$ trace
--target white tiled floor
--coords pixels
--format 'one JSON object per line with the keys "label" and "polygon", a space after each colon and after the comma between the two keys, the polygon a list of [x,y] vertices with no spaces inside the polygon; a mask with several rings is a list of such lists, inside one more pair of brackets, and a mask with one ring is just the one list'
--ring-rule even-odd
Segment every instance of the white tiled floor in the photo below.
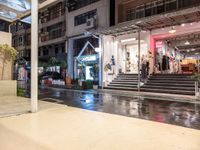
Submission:
{"label": "white tiled floor", "polygon": [[46,106],[50,105],[49,109],[44,109],[34,114],[26,114],[19,116],[4,118],[0,118],[0,149],[3,150],[68,150],[200,150],[200,131],[191,129],[164,124],[143,120],[108,114],[78,109],[56,104],[46,103]]}

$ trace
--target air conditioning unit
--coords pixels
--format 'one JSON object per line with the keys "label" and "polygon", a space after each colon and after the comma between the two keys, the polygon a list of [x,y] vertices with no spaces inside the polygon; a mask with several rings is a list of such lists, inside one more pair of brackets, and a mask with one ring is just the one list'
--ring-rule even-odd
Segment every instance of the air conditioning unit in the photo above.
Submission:
{"label": "air conditioning unit", "polygon": [[86,23],[86,27],[89,28],[96,28],[96,18],[95,17],[93,18],[87,19]]}

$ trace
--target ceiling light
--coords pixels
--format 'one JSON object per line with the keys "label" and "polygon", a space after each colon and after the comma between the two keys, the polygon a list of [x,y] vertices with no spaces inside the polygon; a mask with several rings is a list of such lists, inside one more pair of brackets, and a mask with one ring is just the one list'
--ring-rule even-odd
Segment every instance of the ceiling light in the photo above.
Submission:
{"label": "ceiling light", "polygon": [[200,53],[195,53],[195,55],[198,55]]}
{"label": "ceiling light", "polygon": [[120,41],[123,43],[133,41],[137,40],[135,39],[137,38],[129,38],[131,39],[126,39]]}
{"label": "ceiling light", "polygon": [[101,51],[102,50],[98,47],[96,47],[95,50],[95,52],[100,53]]}
{"label": "ceiling light", "polygon": [[191,50],[187,50],[188,54],[190,51]]}
{"label": "ceiling light", "polygon": [[170,31],[168,32],[172,34],[176,32],[176,30],[173,26]]}
{"label": "ceiling light", "polygon": [[186,25],[184,23],[180,25],[183,27]]}
{"label": "ceiling light", "polygon": [[191,51],[195,51],[197,49],[191,49]]}
{"label": "ceiling light", "polygon": [[190,43],[191,42],[187,41],[183,44],[188,45],[190,45]]}

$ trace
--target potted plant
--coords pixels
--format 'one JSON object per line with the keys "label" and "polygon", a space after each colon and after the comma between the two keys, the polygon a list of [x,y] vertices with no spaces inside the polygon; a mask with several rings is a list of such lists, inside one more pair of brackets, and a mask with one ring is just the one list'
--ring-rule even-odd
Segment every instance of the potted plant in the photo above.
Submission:
{"label": "potted plant", "polygon": [[93,76],[94,80],[93,85],[93,89],[97,90],[98,88],[98,78],[99,72],[99,68],[98,64],[93,65],[93,69],[92,67],[93,72]]}
{"label": "potted plant", "polygon": [[11,62],[16,59],[17,54],[17,50],[16,49],[12,47],[7,44],[0,44],[0,58],[2,62],[1,78],[2,81],[4,78],[4,74],[5,66],[7,62]]}
{"label": "potted plant", "polygon": [[195,95],[196,97],[200,97],[199,84],[200,78],[200,74],[197,73],[191,77],[194,79],[195,79]]}

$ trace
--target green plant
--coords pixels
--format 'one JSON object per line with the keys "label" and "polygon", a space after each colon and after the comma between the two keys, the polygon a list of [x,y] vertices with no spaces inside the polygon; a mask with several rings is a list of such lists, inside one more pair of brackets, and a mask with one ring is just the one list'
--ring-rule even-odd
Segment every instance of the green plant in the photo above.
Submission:
{"label": "green plant", "polygon": [[194,79],[200,82],[200,74],[196,73],[192,76],[192,79]]}
{"label": "green plant", "polygon": [[87,80],[83,82],[83,89],[92,89],[93,87],[93,81],[91,80]]}
{"label": "green plant", "polygon": [[60,62],[60,66],[62,69],[66,69],[67,67],[67,62],[66,61],[62,61]]}
{"label": "green plant", "polygon": [[2,64],[3,64],[2,66],[1,79],[3,79],[5,65],[6,61],[8,61],[15,60],[17,56],[17,51],[16,49],[12,47],[7,44],[0,44],[0,54],[2,57]]}

